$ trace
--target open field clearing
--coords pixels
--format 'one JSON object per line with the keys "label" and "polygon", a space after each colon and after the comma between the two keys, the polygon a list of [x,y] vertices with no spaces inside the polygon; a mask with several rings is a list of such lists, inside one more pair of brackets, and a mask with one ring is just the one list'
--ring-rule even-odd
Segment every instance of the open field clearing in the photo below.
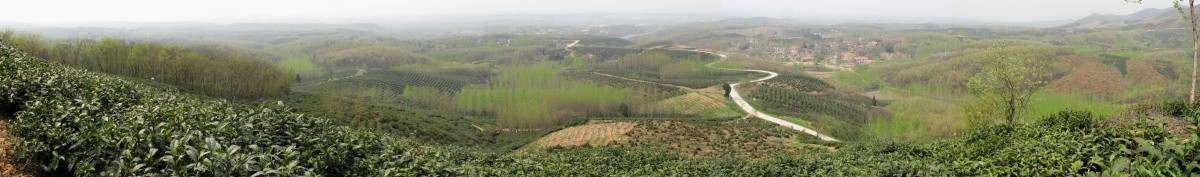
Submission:
{"label": "open field clearing", "polygon": [[593,121],[593,122],[583,125],[568,128],[549,134],[535,142],[536,145],[543,148],[558,146],[580,146],[586,144],[590,146],[603,146],[615,143],[629,141],[630,137],[625,134],[633,130],[638,123],[632,122],[601,122]]}

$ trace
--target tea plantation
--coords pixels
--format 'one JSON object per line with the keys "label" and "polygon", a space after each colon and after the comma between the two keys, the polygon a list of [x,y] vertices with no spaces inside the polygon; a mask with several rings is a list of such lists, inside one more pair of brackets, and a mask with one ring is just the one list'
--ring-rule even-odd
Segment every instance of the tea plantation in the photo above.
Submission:
{"label": "tea plantation", "polygon": [[[0,46],[0,110],[15,117],[6,126],[15,136],[16,160],[38,167],[48,176],[448,176],[663,176],[890,176],[897,175],[948,176],[986,175],[1053,176],[1095,175],[1112,176],[1127,174],[1138,176],[1200,176],[1200,130],[1196,129],[1197,105],[1174,103],[1147,112],[1164,112],[1166,116],[1138,116],[1130,121],[1110,121],[1081,112],[1066,111],[1030,124],[1001,124],[974,129],[965,134],[928,143],[880,142],[857,142],[838,144],[836,152],[799,155],[781,155],[755,159],[693,159],[674,152],[648,151],[606,147],[584,147],[557,149],[542,153],[490,153],[454,146],[432,146],[406,138],[400,138],[333,125],[328,119],[295,113],[286,105],[255,106],[183,93],[172,87],[76,69],[28,56],[13,48]],[[1185,119],[1185,129],[1172,131],[1159,120],[1176,118]]]}

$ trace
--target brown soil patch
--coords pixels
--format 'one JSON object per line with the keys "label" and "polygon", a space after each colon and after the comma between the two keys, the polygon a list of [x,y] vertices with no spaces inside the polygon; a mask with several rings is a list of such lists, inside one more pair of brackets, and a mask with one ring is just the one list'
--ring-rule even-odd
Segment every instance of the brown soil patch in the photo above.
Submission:
{"label": "brown soil patch", "polygon": [[1119,93],[1125,91],[1128,86],[1120,71],[1114,67],[1096,62],[1086,62],[1072,70],[1070,74],[1052,82],[1046,86],[1047,90],[1054,91],[1084,91],[1095,94]]}
{"label": "brown soil patch", "polygon": [[1140,105],[1137,107],[1128,109],[1118,116],[1107,119],[1108,123],[1115,125],[1131,124],[1141,121],[1137,119],[1151,119],[1150,124],[1161,124],[1166,131],[1176,137],[1181,138],[1186,138],[1190,132],[1188,131],[1187,127],[1190,126],[1195,125],[1195,123],[1185,119],[1169,115],[1158,107],[1153,105]]}
{"label": "brown soil patch", "polygon": [[632,130],[638,124],[631,122],[622,122],[600,123],[593,122],[588,124],[584,125],[567,128],[550,134],[538,140],[536,144],[541,147],[566,146],[580,146],[586,144],[594,146],[603,146],[616,141],[628,141],[631,137],[624,135]]}
{"label": "brown soil patch", "polygon": [[35,176],[34,170],[29,165],[20,163],[15,161],[12,155],[14,146],[13,141],[15,137],[12,136],[8,130],[6,122],[12,119],[6,115],[0,115],[0,176],[9,177],[30,177]]}
{"label": "brown soil patch", "polygon": [[1079,68],[1085,64],[1095,63],[1101,59],[1096,56],[1072,55],[1068,55],[1066,56],[1060,56],[1055,59],[1055,66],[1056,70],[1058,70],[1062,72],[1069,73],[1073,72],[1075,69]]}
{"label": "brown soil patch", "polygon": [[780,153],[791,154],[800,154],[833,151],[831,147],[811,144],[799,144],[794,139],[795,134],[794,130],[780,128],[772,124],[760,124],[745,122],[754,120],[743,120],[732,123],[703,122],[655,121],[638,121],[622,122],[597,120],[584,125],[567,128],[550,134],[533,143],[534,149],[540,149],[559,146],[564,147],[581,146],[585,144],[593,146],[608,146],[644,149],[664,150],[670,152],[676,152],[690,157],[711,158],[758,158]]}
{"label": "brown soil patch", "polygon": [[1152,61],[1143,60],[1139,59],[1132,59],[1127,61],[1126,70],[1130,80],[1137,83],[1160,84],[1165,83],[1169,81],[1168,78],[1160,74],[1154,67]]}

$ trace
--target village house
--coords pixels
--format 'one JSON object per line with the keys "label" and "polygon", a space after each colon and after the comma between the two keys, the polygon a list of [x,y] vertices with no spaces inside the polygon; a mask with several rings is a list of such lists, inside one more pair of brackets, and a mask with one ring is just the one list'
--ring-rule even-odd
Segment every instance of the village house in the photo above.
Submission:
{"label": "village house", "polygon": [[870,60],[869,57],[863,56],[857,56],[853,58],[853,62],[857,64],[868,64],[873,63],[873,60]]}

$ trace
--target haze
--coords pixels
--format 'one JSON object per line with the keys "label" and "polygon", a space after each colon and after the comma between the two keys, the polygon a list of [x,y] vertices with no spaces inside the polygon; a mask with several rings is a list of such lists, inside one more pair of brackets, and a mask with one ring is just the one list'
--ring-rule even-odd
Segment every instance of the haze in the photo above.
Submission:
{"label": "haze", "polygon": [[126,0],[118,1],[44,0],[7,2],[10,7],[29,7],[25,8],[7,8],[0,12],[0,21],[46,25],[105,22],[162,22],[185,21],[228,23],[261,22],[304,23],[373,22],[380,20],[405,20],[447,15],[471,16],[499,14],[532,13],[550,14],[569,13],[665,13],[716,15],[726,17],[762,17],[812,19],[895,20],[917,20],[948,19],[999,22],[1031,22],[1075,19],[1092,14],[1127,14],[1148,8],[1170,8],[1171,1],[1161,0],[1135,4],[1117,0],[1021,0],[999,1],[961,0],[877,0],[855,1],[828,0],[653,0],[564,1],[560,0],[525,0],[503,1],[469,0],[407,1],[355,0],[323,1],[305,0],[267,0],[253,1],[231,0],[187,1]]}

